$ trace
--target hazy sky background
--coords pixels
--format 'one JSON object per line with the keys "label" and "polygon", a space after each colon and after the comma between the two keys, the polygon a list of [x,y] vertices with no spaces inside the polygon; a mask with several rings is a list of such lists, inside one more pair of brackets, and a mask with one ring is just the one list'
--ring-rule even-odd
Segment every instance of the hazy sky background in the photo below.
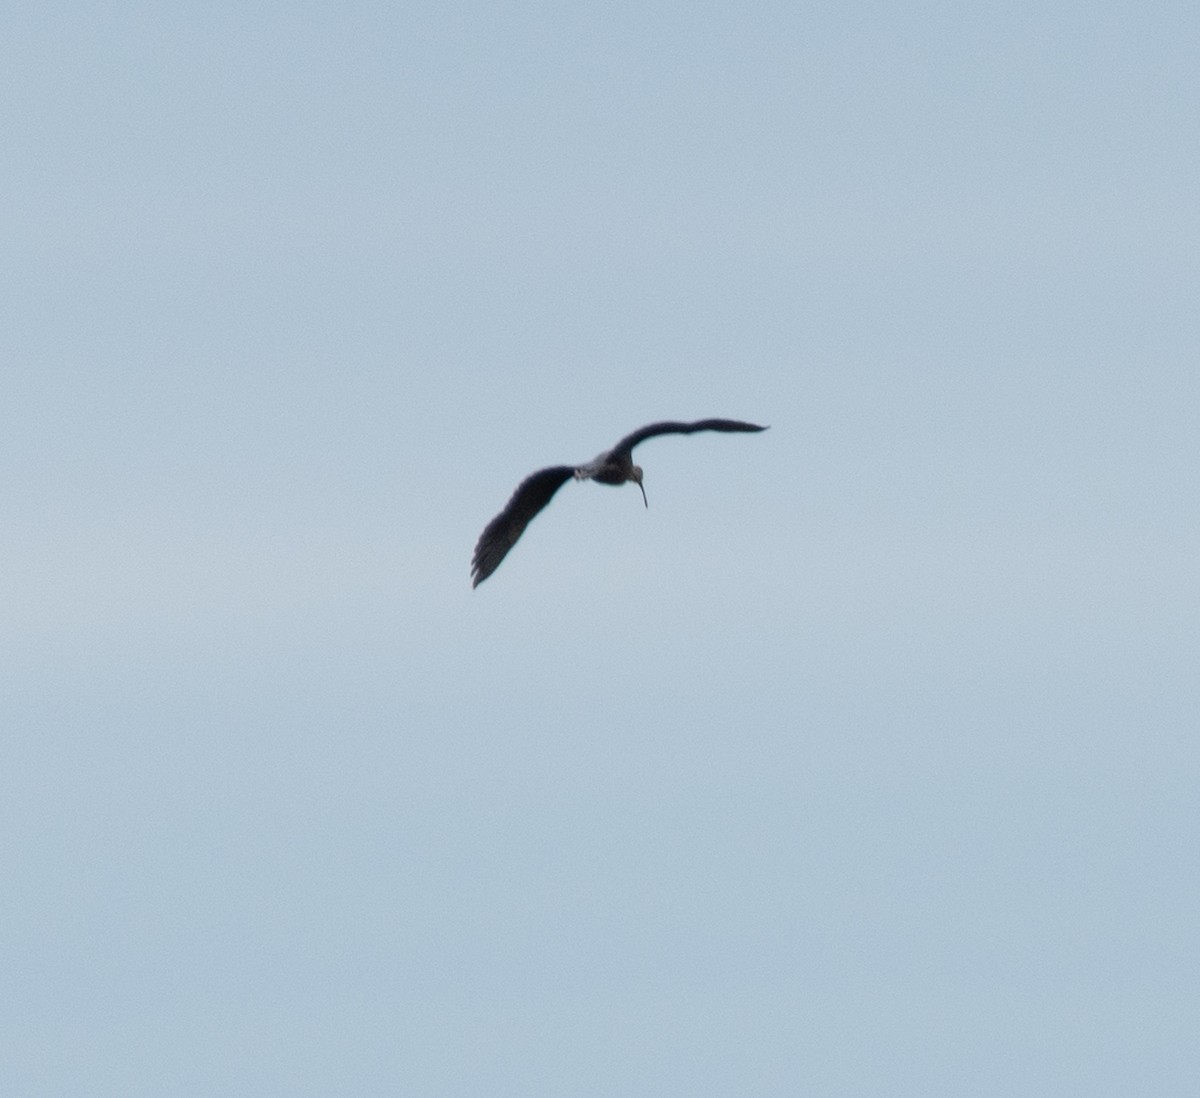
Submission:
{"label": "hazy sky background", "polygon": [[[1189,1095],[1200,1087],[1200,488],[1200,18],[1193,3],[438,3],[7,5],[0,21],[0,282],[0,869],[0,1091],[23,1096],[400,1095]],[[765,435],[654,439],[638,450],[649,494],[569,483],[491,580],[470,590],[471,546],[522,476],[543,465],[587,459],[642,422],[705,415],[770,423]]]}

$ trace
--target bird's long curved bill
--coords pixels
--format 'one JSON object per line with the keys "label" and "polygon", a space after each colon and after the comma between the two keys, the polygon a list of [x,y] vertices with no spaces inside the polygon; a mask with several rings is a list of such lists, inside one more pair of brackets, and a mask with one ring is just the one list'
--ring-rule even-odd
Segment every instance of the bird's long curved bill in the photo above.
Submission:
{"label": "bird's long curved bill", "polygon": [[645,507],[648,509],[648,502],[644,488],[641,482],[639,480],[638,485],[642,493]]}

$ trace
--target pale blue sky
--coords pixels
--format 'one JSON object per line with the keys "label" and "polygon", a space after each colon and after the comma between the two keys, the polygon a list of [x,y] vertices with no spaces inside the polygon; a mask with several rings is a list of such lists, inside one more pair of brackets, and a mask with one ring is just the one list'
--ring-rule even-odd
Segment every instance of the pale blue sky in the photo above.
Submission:
{"label": "pale blue sky", "polygon": [[[57,1095],[1193,1095],[1200,1084],[1200,744],[1200,488],[1200,20],[1191,4],[434,4],[8,5],[0,21],[0,85],[6,152],[0,174],[0,646],[3,1093]],[[471,591],[469,559],[477,533],[533,468],[587,458],[645,421],[705,415],[769,422],[766,435],[653,439],[638,450],[649,494],[569,483],[489,582]]]}

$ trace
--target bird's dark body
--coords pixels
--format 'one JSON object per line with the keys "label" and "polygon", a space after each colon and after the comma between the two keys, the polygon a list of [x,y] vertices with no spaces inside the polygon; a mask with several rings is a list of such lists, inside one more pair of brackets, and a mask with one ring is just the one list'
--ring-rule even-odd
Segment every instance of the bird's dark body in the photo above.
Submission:
{"label": "bird's dark body", "polygon": [[587,478],[606,485],[619,486],[628,482],[631,478],[630,471],[632,467],[632,463],[627,467],[622,467],[616,463],[610,461],[604,465],[596,472]]}
{"label": "bird's dark body", "polygon": [[726,419],[707,419],[694,422],[661,421],[641,428],[622,439],[610,450],[603,452],[590,462],[577,466],[553,466],[537,471],[522,481],[503,510],[486,526],[476,545],[472,563],[473,586],[477,586],[495,570],[519,538],[528,524],[550,501],[561,486],[569,479],[594,480],[607,485],[618,486],[631,481],[637,483],[645,499],[641,468],[632,462],[633,447],[649,438],[664,434],[689,434],[701,431],[736,432],[757,432],[767,429],[758,425]]}

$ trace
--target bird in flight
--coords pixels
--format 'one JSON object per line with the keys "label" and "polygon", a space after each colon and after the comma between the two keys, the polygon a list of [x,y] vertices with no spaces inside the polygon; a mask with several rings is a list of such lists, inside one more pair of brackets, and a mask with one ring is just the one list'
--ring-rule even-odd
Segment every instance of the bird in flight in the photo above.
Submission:
{"label": "bird in flight", "polygon": [[552,466],[537,471],[521,482],[504,508],[484,529],[475,547],[472,563],[472,586],[476,587],[493,573],[518,540],[528,524],[550,501],[559,488],[569,479],[598,481],[603,484],[618,486],[632,480],[640,487],[647,507],[641,467],[632,462],[632,449],[643,441],[663,434],[690,434],[702,431],[737,432],[757,432],[765,430],[763,426],[727,419],[706,419],[690,423],[667,421],[646,425],[623,438],[611,449],[603,452],[591,461],[579,466]]}

